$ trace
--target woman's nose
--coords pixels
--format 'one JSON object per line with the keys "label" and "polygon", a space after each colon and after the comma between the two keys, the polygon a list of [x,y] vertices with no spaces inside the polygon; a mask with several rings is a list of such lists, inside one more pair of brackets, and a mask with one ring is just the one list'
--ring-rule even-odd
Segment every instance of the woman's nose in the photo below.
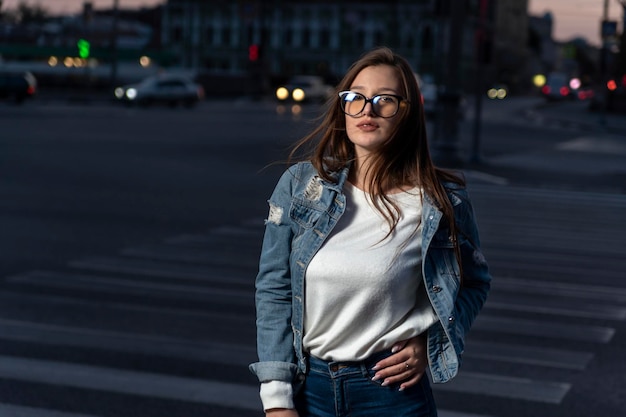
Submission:
{"label": "woman's nose", "polygon": [[371,101],[367,101],[362,111],[363,115],[374,116],[376,115],[374,111],[373,110],[373,105]]}

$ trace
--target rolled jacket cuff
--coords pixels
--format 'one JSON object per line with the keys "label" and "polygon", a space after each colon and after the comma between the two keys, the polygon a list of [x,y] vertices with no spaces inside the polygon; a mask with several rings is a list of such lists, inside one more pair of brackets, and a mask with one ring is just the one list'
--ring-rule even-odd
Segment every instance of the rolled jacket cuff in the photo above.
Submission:
{"label": "rolled jacket cuff", "polygon": [[294,381],[297,374],[298,368],[294,363],[275,361],[263,361],[254,363],[249,366],[250,371],[255,374],[261,383],[272,381],[282,381],[290,384]]}

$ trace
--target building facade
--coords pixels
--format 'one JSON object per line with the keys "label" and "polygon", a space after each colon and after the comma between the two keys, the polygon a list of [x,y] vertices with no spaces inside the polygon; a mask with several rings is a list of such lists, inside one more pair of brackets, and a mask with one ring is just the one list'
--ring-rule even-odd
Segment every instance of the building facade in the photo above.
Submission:
{"label": "building facade", "polygon": [[[418,72],[436,73],[437,54],[442,53],[437,47],[437,40],[443,38],[442,27],[433,16],[434,0],[360,1],[311,1],[299,0],[249,1],[243,0],[229,1],[169,0],[164,7],[162,35],[163,43],[178,56],[185,66],[219,72],[236,73],[246,72],[256,65],[272,77],[285,77],[297,74],[314,74],[332,77],[343,74],[351,62],[364,52],[376,46],[387,45],[407,58]],[[251,62],[249,47],[258,48],[258,62]]]}

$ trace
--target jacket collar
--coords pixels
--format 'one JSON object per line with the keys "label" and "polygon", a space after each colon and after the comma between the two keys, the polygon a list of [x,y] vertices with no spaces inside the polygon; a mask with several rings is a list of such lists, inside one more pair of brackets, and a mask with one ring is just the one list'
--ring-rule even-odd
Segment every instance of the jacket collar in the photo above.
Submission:
{"label": "jacket collar", "polygon": [[351,168],[351,163],[349,163],[338,171],[329,172],[330,177],[334,180],[330,183],[326,182],[327,181],[322,180],[325,186],[338,192],[341,192],[348,177],[350,166]]}

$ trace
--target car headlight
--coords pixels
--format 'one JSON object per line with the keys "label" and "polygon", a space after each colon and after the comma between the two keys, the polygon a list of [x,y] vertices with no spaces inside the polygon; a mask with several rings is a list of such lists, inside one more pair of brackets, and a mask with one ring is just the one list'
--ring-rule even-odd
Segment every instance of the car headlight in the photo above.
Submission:
{"label": "car headlight", "polygon": [[276,95],[277,99],[282,100],[286,100],[289,96],[289,92],[287,88],[283,87],[279,87],[276,91]]}
{"label": "car headlight", "polygon": [[293,100],[299,102],[304,100],[305,98],[305,94],[304,90],[300,89],[301,88],[297,88],[293,90],[292,95]]}
{"label": "car headlight", "polygon": [[122,99],[124,96],[124,88],[120,87],[119,87],[114,90],[114,94],[117,99]]}
{"label": "car headlight", "polygon": [[134,100],[137,96],[137,90],[134,88],[130,88],[128,89],[127,89],[125,94],[128,99],[130,100]]}

